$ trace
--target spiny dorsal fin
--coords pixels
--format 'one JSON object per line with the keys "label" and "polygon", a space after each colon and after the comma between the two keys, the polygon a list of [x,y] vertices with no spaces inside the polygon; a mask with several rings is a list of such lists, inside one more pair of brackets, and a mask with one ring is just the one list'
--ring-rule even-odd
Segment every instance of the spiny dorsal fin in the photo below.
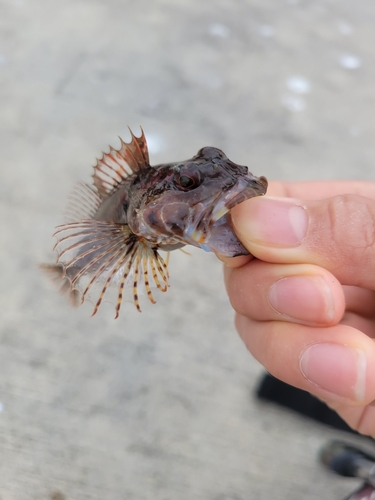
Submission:
{"label": "spiny dorsal fin", "polygon": [[109,153],[103,153],[102,158],[98,160],[94,168],[94,175],[93,173],[94,184],[97,189],[100,196],[105,197],[112,192],[127,178],[134,173],[139,171],[149,166],[149,157],[146,139],[142,128],[140,137],[136,137],[130,129],[131,137],[131,143],[125,143],[120,137],[121,147],[117,150],[110,146]]}

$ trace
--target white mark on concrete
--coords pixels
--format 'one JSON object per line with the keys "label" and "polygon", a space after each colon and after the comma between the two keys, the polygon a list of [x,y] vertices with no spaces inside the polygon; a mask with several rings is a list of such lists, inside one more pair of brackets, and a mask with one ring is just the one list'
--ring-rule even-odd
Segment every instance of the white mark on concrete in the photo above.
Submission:
{"label": "white mark on concrete", "polygon": [[350,137],[355,138],[359,137],[361,134],[361,129],[357,126],[353,125],[349,127],[349,133]]}
{"label": "white mark on concrete", "polygon": [[7,59],[4,55],[0,54],[0,66],[5,65],[7,61]]}
{"label": "white mark on concrete", "polygon": [[306,107],[306,101],[302,97],[290,94],[285,94],[282,98],[281,102],[283,106],[291,112],[296,113],[303,111]]}
{"label": "white mark on concrete", "polygon": [[208,29],[209,35],[224,38],[228,38],[230,35],[231,31],[229,27],[223,24],[219,23],[213,23],[209,25]]}
{"label": "white mark on concrete", "polygon": [[0,412],[1,414],[4,410],[4,406],[2,402],[0,400]]}
{"label": "white mark on concrete", "polygon": [[260,25],[258,29],[260,35],[266,38],[270,38],[274,36],[275,35],[275,31],[274,27],[264,24],[266,25]]}
{"label": "white mark on concrete", "polygon": [[352,25],[346,22],[342,21],[341,20],[338,24],[338,31],[343,35],[348,36],[352,34],[353,33],[353,29]]}
{"label": "white mark on concrete", "polygon": [[156,154],[160,152],[165,149],[164,141],[163,140],[159,135],[150,133],[147,133],[147,141],[148,149],[151,154]]}
{"label": "white mark on concrete", "polygon": [[297,94],[306,94],[310,92],[312,87],[310,82],[309,81],[309,80],[302,76],[294,75],[289,77],[286,81],[286,86],[288,90]]}
{"label": "white mark on concrete", "polygon": [[300,0],[287,0],[287,3],[291,5],[298,5],[300,2]]}
{"label": "white mark on concrete", "polygon": [[340,56],[339,61],[340,65],[345,69],[352,70],[357,69],[362,65],[362,61],[361,60],[358,56],[351,54],[344,54]]}

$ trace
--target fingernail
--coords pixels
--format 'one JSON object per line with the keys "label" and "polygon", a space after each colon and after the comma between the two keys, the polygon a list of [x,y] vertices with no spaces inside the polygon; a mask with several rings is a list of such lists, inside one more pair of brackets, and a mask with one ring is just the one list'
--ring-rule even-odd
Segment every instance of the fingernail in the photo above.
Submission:
{"label": "fingernail", "polygon": [[335,395],[348,399],[352,401],[361,402],[365,399],[367,359],[365,353],[359,349],[331,343],[320,343],[309,346],[302,354],[300,360],[300,368],[305,378],[313,384]]}
{"label": "fingernail", "polygon": [[246,206],[246,211],[251,210],[250,216],[234,216],[232,219],[234,225],[240,236],[245,240],[252,240],[267,245],[283,247],[293,247],[299,245],[306,233],[307,227],[307,215],[305,209],[293,200],[267,197],[258,200],[254,199],[254,204]]}
{"label": "fingernail", "polygon": [[318,276],[289,276],[278,280],[270,287],[268,298],[271,305],[277,312],[292,319],[301,320],[311,324],[325,324],[333,320],[334,316],[334,302],[332,293],[330,287],[322,277]]}

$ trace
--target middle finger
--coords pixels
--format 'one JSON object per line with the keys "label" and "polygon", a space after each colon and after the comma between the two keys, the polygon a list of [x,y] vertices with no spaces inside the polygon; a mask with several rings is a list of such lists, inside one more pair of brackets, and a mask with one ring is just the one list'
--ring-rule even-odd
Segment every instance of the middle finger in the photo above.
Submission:
{"label": "middle finger", "polygon": [[334,276],[326,270],[318,266],[307,264],[271,264],[254,259],[243,267],[233,269],[225,268],[225,280],[228,293],[233,308],[242,315],[261,321],[277,320],[293,322],[309,325],[326,326],[337,324],[343,315],[345,307],[345,301],[342,286]]}

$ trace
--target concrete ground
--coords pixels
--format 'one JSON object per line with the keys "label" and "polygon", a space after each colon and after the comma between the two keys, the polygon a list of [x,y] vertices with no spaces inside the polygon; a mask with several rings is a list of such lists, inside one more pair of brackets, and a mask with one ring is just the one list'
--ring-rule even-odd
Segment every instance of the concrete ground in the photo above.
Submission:
{"label": "concrete ground", "polygon": [[0,0],[0,142],[1,146],[0,219],[1,316],[0,323],[0,500],[160,500],[339,499],[356,487],[357,481],[335,477],[322,469],[315,458],[320,446],[339,433],[254,399],[253,392],[262,369],[246,351],[233,328],[233,313],[223,290],[221,265],[213,255],[193,250],[191,257],[175,251],[171,257],[171,289],[153,306],[143,302],[143,314],[127,303],[119,320],[113,321],[113,307],[106,304],[95,318],[90,318],[91,304],[73,311],[38,271],[38,262],[52,260],[53,228],[59,223],[69,191],[78,179],[88,180],[95,157],[110,144],[118,146],[118,135],[128,138],[127,126],[143,126],[149,141],[152,163],[190,158],[201,146],[212,145],[222,148],[233,161],[248,165],[255,174],[283,180],[358,178],[372,179],[375,160],[375,5],[372,1],[330,0],[137,0],[33,0]]}

